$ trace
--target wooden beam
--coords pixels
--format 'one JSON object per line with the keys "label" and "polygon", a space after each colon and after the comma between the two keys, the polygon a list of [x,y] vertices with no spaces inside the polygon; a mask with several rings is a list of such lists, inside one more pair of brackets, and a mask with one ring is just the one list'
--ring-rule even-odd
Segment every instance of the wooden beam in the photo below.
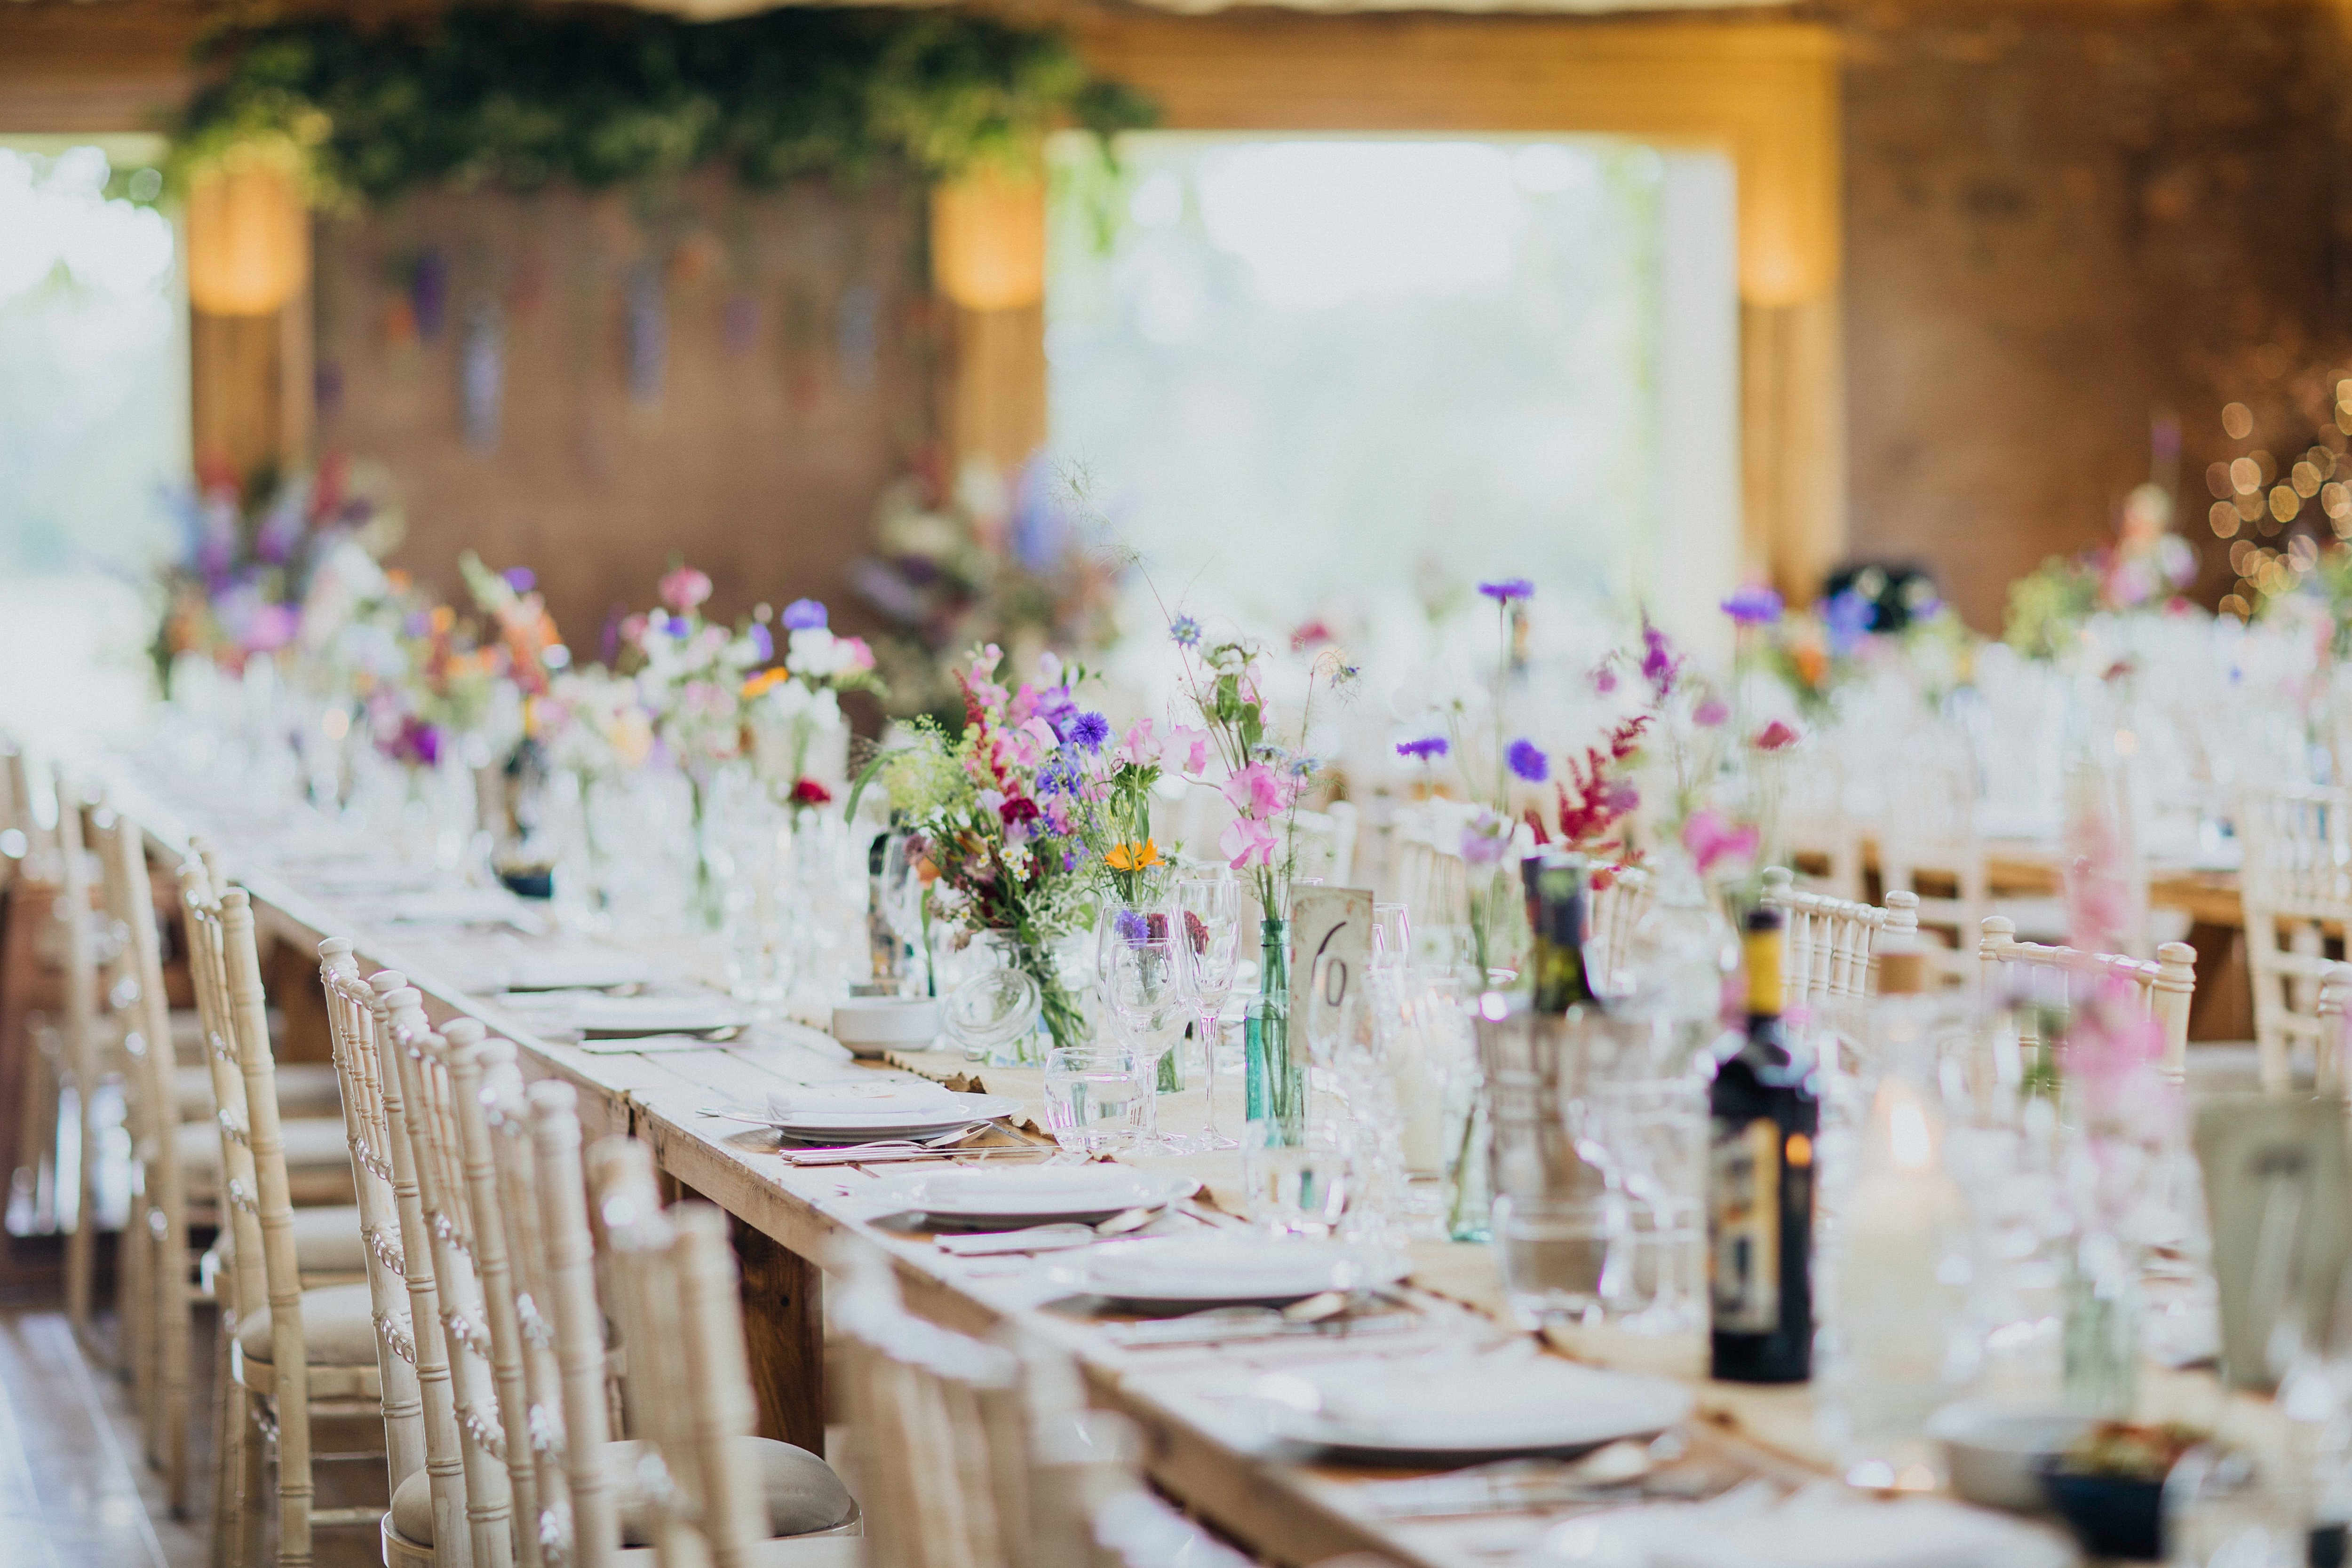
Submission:
{"label": "wooden beam", "polygon": [[816,1264],[789,1250],[740,1218],[730,1216],[730,1230],[740,1266],[741,1301],[751,1372],[759,1412],[758,1435],[792,1443],[823,1458],[824,1453],[824,1354],[822,1300],[823,1273]]}

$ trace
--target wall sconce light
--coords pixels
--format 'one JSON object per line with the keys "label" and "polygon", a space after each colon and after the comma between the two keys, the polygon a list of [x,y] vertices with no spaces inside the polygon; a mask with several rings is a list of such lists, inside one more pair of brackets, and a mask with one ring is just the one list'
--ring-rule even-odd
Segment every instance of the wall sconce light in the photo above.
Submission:
{"label": "wall sconce light", "polygon": [[264,316],[275,313],[299,292],[309,277],[310,241],[307,211],[290,172],[264,162],[252,161],[207,169],[192,181],[185,213],[189,291],[194,308],[211,315]]}
{"label": "wall sconce light", "polygon": [[961,307],[976,311],[1016,309],[1036,305],[1044,297],[1045,260],[1045,185],[1041,176],[985,170],[932,187],[930,242],[935,279],[941,291]]}

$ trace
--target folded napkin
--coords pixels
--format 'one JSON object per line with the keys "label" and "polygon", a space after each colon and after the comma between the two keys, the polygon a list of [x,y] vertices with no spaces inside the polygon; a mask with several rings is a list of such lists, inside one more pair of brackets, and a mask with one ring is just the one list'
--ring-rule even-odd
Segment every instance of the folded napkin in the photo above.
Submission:
{"label": "folded napkin", "polygon": [[965,1103],[941,1086],[926,1080],[885,1078],[876,1075],[870,1082],[862,1080],[777,1089],[769,1094],[767,1107],[770,1115],[776,1118],[856,1117],[879,1113],[888,1114],[936,1113],[945,1118],[958,1114]]}
{"label": "folded napkin", "polygon": [[2075,1560],[2070,1547],[2052,1532],[1999,1514],[1939,1500],[1872,1501],[1824,1495],[1821,1489],[1809,1489],[1776,1507],[1740,1507],[1738,1494],[1685,1510],[1635,1510],[1617,1518],[1621,1552],[1603,1560],[1657,1568],[2061,1568]]}

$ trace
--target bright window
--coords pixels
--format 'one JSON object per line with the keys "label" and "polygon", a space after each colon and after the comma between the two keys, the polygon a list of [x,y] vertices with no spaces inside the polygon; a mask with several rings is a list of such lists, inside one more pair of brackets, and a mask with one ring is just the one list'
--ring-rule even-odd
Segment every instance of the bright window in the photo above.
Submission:
{"label": "bright window", "polygon": [[1056,142],[1047,309],[1051,448],[1151,560],[1154,579],[1269,633],[1336,613],[1366,629],[1411,627],[1485,575],[1528,575],[1549,592],[1644,599],[1672,622],[1696,624],[1737,576],[1737,318],[1731,166],[1725,158],[1604,138],[1467,139],[1262,138],[1158,131],[1120,138],[1115,172],[1079,137]]}

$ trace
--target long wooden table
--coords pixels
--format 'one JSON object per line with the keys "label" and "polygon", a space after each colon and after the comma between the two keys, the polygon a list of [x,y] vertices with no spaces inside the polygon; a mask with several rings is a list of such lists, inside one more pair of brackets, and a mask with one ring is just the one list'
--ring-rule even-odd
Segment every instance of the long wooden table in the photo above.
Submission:
{"label": "long wooden table", "polygon": [[[1011,1323],[1066,1349],[1082,1365],[1096,1401],[1129,1415],[1141,1432],[1149,1477],[1198,1517],[1268,1563],[1302,1565],[1364,1551],[1412,1568],[1458,1568],[1492,1560],[1498,1531],[1531,1540],[1546,1524],[1541,1516],[1380,1521],[1349,1506],[1351,1494],[1381,1473],[1307,1462],[1251,1433],[1238,1397],[1261,1369],[1247,1345],[1195,1347],[1179,1354],[1137,1349],[1104,1320],[1058,1308],[1038,1268],[950,1257],[923,1234],[888,1225],[857,1194],[872,1178],[853,1167],[794,1167],[782,1160],[771,1134],[702,1114],[718,1098],[757,1103],[772,1087],[878,1069],[845,1063],[829,1040],[783,1033],[754,1043],[656,1052],[591,1049],[533,1033],[529,1019],[435,969],[415,938],[380,930],[266,867],[268,829],[240,836],[225,824],[215,834],[267,933],[308,952],[328,935],[352,938],[365,967],[399,969],[420,991],[436,1023],[469,1016],[518,1044],[528,1077],[562,1079],[576,1088],[587,1136],[629,1134],[649,1142],[667,1177],[725,1209],[735,1221],[755,1383],[766,1433],[824,1449],[823,1270],[850,1239],[888,1255],[909,1310],[961,1331],[985,1335]],[[1760,1391],[1709,1383],[1698,1375],[1696,1336],[1685,1341],[1555,1341],[1557,1349],[1591,1360],[1638,1362],[1686,1381],[1696,1395],[1699,1438],[1739,1468],[1786,1478],[1819,1475],[1825,1463],[1807,1390]],[[1403,1301],[1428,1321],[1414,1332],[1506,1342],[1498,1286],[1486,1248],[1417,1244]],[[184,855],[199,823],[127,778],[112,792],[167,862]],[[1217,1223],[1215,1199],[1237,1187],[1237,1156],[1210,1154],[1178,1162],[1203,1178],[1207,1198],[1194,1223]],[[952,1081],[968,1070],[961,1059],[927,1054],[895,1059],[895,1069]],[[982,1068],[973,1086],[1034,1098],[1034,1074]],[[1166,1111],[1176,1127],[1198,1116],[1197,1094]],[[1240,1124],[1238,1094],[1220,1108],[1229,1128]]]}

